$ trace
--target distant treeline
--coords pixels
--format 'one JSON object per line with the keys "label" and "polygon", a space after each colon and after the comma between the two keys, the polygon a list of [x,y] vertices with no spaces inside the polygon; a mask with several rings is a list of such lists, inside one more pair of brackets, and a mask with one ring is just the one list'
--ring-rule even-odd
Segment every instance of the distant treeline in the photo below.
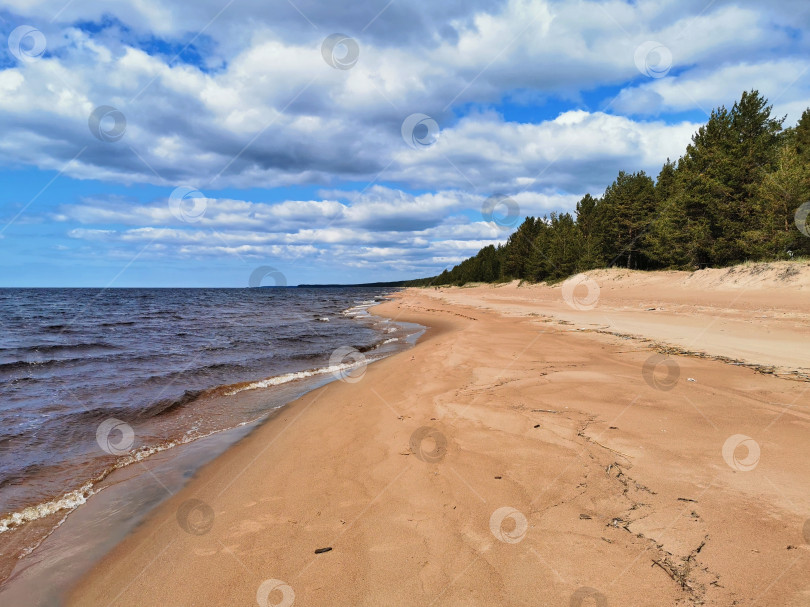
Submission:
{"label": "distant treeline", "polygon": [[645,270],[660,269],[695,269],[758,260],[776,260],[810,255],[810,238],[798,230],[794,219],[797,208],[810,200],[810,109],[804,112],[797,126],[783,129],[784,118],[772,117],[769,102],[756,91],[745,92],[729,111],[724,106],[713,111],[707,124],[700,128],[677,163],[667,160],[655,181],[643,172],[620,174],[599,199],[587,194],[577,203],[575,215],[554,213],[542,218],[528,217],[503,245],[485,247],[476,255],[435,277],[409,282],[416,286],[493,282],[520,279],[535,281],[560,279],[585,270],[614,266]]}
{"label": "distant treeline", "polygon": [[296,286],[295,288],[344,288],[348,287],[371,288],[381,288],[400,287],[405,286],[407,281],[390,281],[386,282],[374,282],[366,283],[344,284],[335,283],[331,284],[301,284]]}

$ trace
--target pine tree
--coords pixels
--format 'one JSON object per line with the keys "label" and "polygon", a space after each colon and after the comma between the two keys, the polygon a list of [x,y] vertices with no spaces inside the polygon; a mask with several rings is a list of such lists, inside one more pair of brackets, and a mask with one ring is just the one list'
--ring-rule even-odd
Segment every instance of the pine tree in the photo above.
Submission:
{"label": "pine tree", "polygon": [[803,113],[800,120],[794,130],[794,141],[796,151],[801,162],[806,164],[810,164],[810,109],[806,109]]}
{"label": "pine tree", "polygon": [[707,124],[699,128],[687,148],[685,155],[679,160],[676,172],[678,192],[673,199],[678,208],[673,210],[684,218],[682,226],[685,233],[677,236],[684,247],[684,255],[690,265],[699,268],[712,263],[712,252],[715,235],[716,216],[720,213],[714,208],[717,201],[728,197],[728,192],[720,177],[731,158],[731,116],[727,109],[722,107],[713,110]]}
{"label": "pine tree", "polygon": [[573,218],[569,213],[558,214],[552,213],[550,217],[548,258],[551,266],[550,278],[560,278],[569,276],[577,272],[579,265],[582,248],[581,234],[577,227]]}
{"label": "pine tree", "polygon": [[604,195],[597,206],[597,225],[602,243],[601,250],[609,265],[624,265],[629,268],[644,268],[648,264],[644,253],[646,236],[655,206],[655,191],[653,181],[642,171],[630,174],[621,171],[616,179],[606,190]]}
{"label": "pine tree", "polygon": [[477,281],[492,282],[496,281],[500,276],[500,263],[497,251],[493,245],[490,245],[481,249],[477,256],[480,260],[480,272],[476,279]]}
{"label": "pine tree", "polygon": [[621,265],[631,268],[647,269],[663,267],[693,269],[710,265],[723,265],[750,259],[780,259],[810,254],[810,237],[797,230],[794,220],[797,209],[810,202],[810,109],[804,112],[796,127],[782,130],[783,119],[771,118],[771,107],[756,90],[745,92],[729,111],[723,106],[712,111],[709,121],[694,135],[683,156],[675,163],[667,160],[654,183],[646,174],[621,172],[599,200],[587,194],[576,204],[576,216],[554,213],[544,219],[527,218],[502,247],[489,246],[438,277],[417,282],[427,284],[463,284],[467,282],[512,279],[546,280],[564,277],[579,271],[603,265]]}
{"label": "pine tree", "polygon": [[536,224],[537,220],[531,217],[528,217],[509,238],[505,246],[504,255],[504,273],[506,277],[520,279],[526,278],[526,265],[531,253],[532,247],[537,231]]}
{"label": "pine tree", "polygon": [[720,166],[715,176],[723,185],[725,195],[715,200],[713,263],[723,265],[761,256],[760,246],[764,238],[764,218],[761,207],[756,200],[756,195],[765,175],[774,168],[784,118],[780,119],[771,118],[771,106],[767,105],[767,100],[756,91],[744,92],[740,100],[734,104],[730,114],[731,124],[729,155]]}
{"label": "pine tree", "polygon": [[647,241],[647,255],[651,260],[651,267],[671,269],[687,267],[691,260],[687,252],[689,248],[689,221],[683,210],[685,206],[679,174],[675,163],[667,159],[658,176],[655,186],[656,210]]}
{"label": "pine tree", "polygon": [[537,282],[547,280],[552,274],[554,269],[553,263],[549,256],[551,232],[550,221],[546,216],[541,219],[538,219],[535,224],[535,237],[532,243],[532,249],[526,267],[526,279]]}
{"label": "pine tree", "polygon": [[810,165],[802,160],[794,141],[788,141],[779,151],[776,170],[765,176],[759,190],[759,199],[765,219],[765,236],[761,245],[760,257],[783,259],[795,256],[810,254],[810,238],[798,230],[795,224],[795,215],[798,208],[810,200]]}
{"label": "pine tree", "polygon": [[598,201],[588,193],[576,204],[576,225],[580,232],[581,251],[578,271],[599,267],[604,263],[600,253],[600,237],[597,228],[597,210]]}

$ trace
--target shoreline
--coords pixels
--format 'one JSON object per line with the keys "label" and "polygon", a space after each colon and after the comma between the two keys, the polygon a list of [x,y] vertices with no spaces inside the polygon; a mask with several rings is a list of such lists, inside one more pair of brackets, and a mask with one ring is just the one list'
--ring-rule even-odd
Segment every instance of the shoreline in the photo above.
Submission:
{"label": "shoreline", "polygon": [[[770,604],[800,605],[805,592],[810,538],[802,539],[810,504],[800,480],[810,477],[810,450],[804,440],[810,416],[801,396],[806,386],[722,362],[672,355],[681,377],[673,386],[644,376],[651,352],[614,336],[573,330],[525,317],[447,301],[421,290],[407,290],[373,309],[376,313],[430,327],[414,348],[372,364],[359,383],[334,382],[307,394],[200,470],[184,489],[159,506],[138,529],[104,557],[70,594],[70,605],[254,604],[262,593],[274,604],[335,605],[528,604],[540,597],[556,605],[588,597],[624,605],[671,605],[760,600]],[[740,436],[754,440],[760,457],[749,470],[745,450],[728,452],[728,441]]]}
{"label": "shoreline", "polygon": [[[74,531],[73,521],[95,515],[108,534],[120,540],[149,513],[154,506],[165,498],[164,492],[180,489],[187,481],[178,477],[181,466],[185,479],[200,466],[186,462],[186,451],[196,452],[210,448],[220,454],[233,444],[278,414],[281,409],[304,394],[351,372],[359,363],[341,361],[332,365],[330,360],[328,366],[287,373],[269,378],[218,386],[205,391],[201,398],[228,397],[256,403],[258,417],[227,427],[212,430],[203,435],[189,437],[130,452],[81,488],[17,512],[17,516],[36,516],[30,520],[15,521],[14,513],[9,513],[5,520],[12,526],[6,531],[4,550],[9,572],[0,583],[0,600],[29,597],[31,590],[41,591],[42,574],[29,580],[20,580],[18,575],[28,576],[38,568],[50,569],[43,579],[63,573],[48,559],[73,547],[65,537],[73,536],[74,541],[83,541]],[[380,331],[378,340],[373,347],[360,351],[362,368],[390,356],[394,352],[409,349],[424,329],[403,323],[390,323],[390,327],[397,326],[397,339],[390,338],[390,331]],[[104,503],[108,507],[117,486],[122,484],[132,487],[131,491],[151,493],[147,496],[138,495],[139,508],[117,505],[115,510],[127,510],[127,517],[114,523],[103,511]],[[370,301],[343,311],[357,322],[367,323],[376,316],[366,313]],[[112,546],[108,537],[85,546],[95,553],[102,547],[95,558],[83,558],[86,563],[93,563]],[[258,400],[275,403],[271,408],[259,404]],[[43,507],[53,506],[53,512],[45,513]],[[207,453],[200,453],[202,459],[212,459]],[[75,562],[66,565],[75,569]]]}

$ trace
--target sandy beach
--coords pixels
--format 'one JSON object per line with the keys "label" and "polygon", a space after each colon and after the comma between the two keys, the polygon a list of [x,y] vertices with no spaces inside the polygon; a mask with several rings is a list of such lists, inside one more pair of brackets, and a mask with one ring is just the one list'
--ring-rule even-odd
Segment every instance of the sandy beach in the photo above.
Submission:
{"label": "sandy beach", "polygon": [[579,287],[511,284],[463,288],[409,289],[373,310],[377,314],[430,327],[414,348],[369,366],[359,382],[336,381],[305,395],[200,471],[184,489],[160,505],[135,532],[111,551],[73,590],[68,604],[92,606],[241,605],[363,606],[498,605],[807,605],[810,601],[810,413],[807,376],[810,355],[810,267],[772,264],[693,273],[593,271]]}

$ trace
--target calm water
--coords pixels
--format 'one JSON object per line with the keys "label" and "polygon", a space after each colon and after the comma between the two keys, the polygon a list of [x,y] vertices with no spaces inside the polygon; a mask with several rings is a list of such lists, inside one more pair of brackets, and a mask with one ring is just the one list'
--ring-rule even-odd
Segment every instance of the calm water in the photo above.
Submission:
{"label": "calm water", "polygon": [[329,358],[337,348],[353,348],[369,362],[401,348],[410,329],[367,314],[364,309],[392,290],[355,288],[293,289],[0,289],[0,519],[0,536],[29,519],[72,508],[91,494],[93,487],[106,473],[152,453],[257,419],[289,398],[284,389],[360,361],[356,353],[346,358]]}

